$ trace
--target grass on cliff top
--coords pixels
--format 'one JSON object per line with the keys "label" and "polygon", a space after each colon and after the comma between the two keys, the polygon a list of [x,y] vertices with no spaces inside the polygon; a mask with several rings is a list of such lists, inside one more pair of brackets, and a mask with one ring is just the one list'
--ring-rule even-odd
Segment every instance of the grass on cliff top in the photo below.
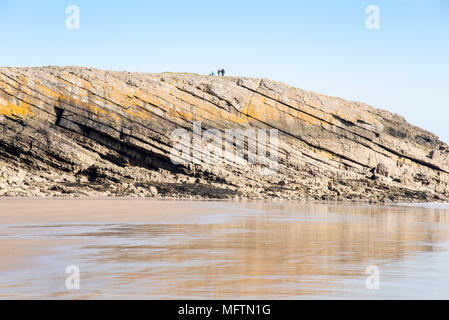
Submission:
{"label": "grass on cliff top", "polygon": [[174,74],[189,75],[193,75],[202,76],[202,74],[187,72],[162,72],[160,73],[156,73],[159,74]]}

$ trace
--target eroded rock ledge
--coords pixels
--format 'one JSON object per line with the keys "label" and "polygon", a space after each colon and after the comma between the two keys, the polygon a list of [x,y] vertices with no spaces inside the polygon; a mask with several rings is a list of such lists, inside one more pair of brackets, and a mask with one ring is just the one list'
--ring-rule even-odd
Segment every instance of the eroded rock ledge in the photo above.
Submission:
{"label": "eroded rock ledge", "polygon": [[[0,68],[0,196],[119,196],[246,199],[343,200],[389,201],[449,201],[449,147],[432,134],[409,124],[401,116],[363,104],[306,91],[265,79],[205,76],[189,74],[151,74],[107,71],[78,67],[45,67],[41,68]],[[279,167],[275,175],[260,175],[256,166],[221,163],[217,165],[174,165],[170,160],[170,150],[173,145],[170,135],[177,127],[192,131],[194,121],[201,122],[203,129],[242,129],[253,127],[279,130]]]}

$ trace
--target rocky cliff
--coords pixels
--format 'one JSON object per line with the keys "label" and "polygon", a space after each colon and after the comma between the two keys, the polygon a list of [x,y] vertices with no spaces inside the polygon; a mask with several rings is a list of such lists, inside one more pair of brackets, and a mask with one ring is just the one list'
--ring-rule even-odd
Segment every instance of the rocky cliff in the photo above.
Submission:
{"label": "rocky cliff", "polygon": [[[120,196],[253,199],[272,198],[304,200],[443,201],[449,200],[449,147],[432,134],[409,124],[401,116],[363,104],[306,91],[265,79],[205,76],[189,74],[151,74],[107,71],[77,67],[45,67],[41,68],[0,68],[0,196]],[[245,129],[249,128],[276,129],[278,133],[278,166],[272,175],[261,174],[257,164],[221,161],[212,165],[203,162],[174,164],[170,158],[174,143],[172,133],[181,128],[191,133],[195,124],[200,124],[202,130],[216,129],[223,133],[228,129]],[[204,154],[203,145],[192,143],[193,153]],[[224,144],[234,145],[225,139]]]}

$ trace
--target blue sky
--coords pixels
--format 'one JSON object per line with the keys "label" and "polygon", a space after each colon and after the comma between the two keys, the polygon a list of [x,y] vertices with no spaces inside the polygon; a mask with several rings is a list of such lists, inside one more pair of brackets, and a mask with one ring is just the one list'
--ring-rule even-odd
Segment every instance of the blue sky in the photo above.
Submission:
{"label": "blue sky", "polygon": [[[405,0],[366,1],[348,0],[286,1],[243,0],[211,1],[180,0],[160,1],[43,1],[0,0],[0,66],[80,65],[106,69],[148,72],[193,72],[205,74],[224,66],[228,75],[264,77],[317,92],[363,102],[404,115],[409,122],[435,133],[445,142],[449,142],[449,8],[449,0],[431,0],[427,1]],[[370,5],[377,5],[380,10],[380,30],[370,30],[365,27],[365,8]],[[68,5],[77,5],[80,10],[80,30],[68,30],[64,24],[68,15],[64,11]]]}

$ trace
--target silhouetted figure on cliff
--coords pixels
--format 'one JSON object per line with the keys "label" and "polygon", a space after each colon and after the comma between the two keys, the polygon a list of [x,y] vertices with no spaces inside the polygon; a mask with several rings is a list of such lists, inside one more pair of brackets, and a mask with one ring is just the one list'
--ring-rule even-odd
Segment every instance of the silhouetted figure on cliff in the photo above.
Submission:
{"label": "silhouetted figure on cliff", "polygon": [[221,76],[219,75],[224,76],[225,74],[225,70],[222,68],[218,70],[218,76]]}

